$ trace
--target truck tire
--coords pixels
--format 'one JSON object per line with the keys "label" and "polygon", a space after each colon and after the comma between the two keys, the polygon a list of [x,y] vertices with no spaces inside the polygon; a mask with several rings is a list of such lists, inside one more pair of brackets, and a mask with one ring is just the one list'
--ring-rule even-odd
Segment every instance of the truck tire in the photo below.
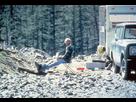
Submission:
{"label": "truck tire", "polygon": [[130,70],[126,64],[126,61],[123,57],[121,65],[121,73],[122,77],[124,80],[128,80],[130,76],[131,68]]}
{"label": "truck tire", "polygon": [[117,74],[118,73],[120,72],[120,67],[119,67],[115,64],[114,59],[112,63],[113,71],[113,72]]}

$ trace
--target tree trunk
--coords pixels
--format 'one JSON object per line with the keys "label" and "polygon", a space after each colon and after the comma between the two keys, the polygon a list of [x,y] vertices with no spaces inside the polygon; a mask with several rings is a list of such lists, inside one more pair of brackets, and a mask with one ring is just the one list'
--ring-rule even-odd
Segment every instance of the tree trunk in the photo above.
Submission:
{"label": "tree trunk", "polygon": [[[43,43],[43,30],[42,32],[42,36],[41,40],[42,38],[41,42],[42,50],[44,49],[43,46],[44,46]],[[44,24],[42,24],[42,27],[43,27]],[[42,29],[43,29],[44,28],[42,28]]]}
{"label": "tree trunk", "polygon": [[[75,5],[73,5],[73,41],[72,39],[74,47],[74,52],[76,47],[75,40]],[[73,56],[75,57],[75,52]]]}
{"label": "tree trunk", "polygon": [[38,6],[36,4],[36,10],[37,8],[36,13],[36,27],[37,39],[37,50],[39,47],[39,39],[38,30],[38,26],[37,28],[38,23],[37,20],[38,22],[37,14]]}
{"label": "tree trunk", "polygon": [[[3,24],[3,20],[2,22],[3,18],[4,17],[0,16],[0,38],[1,40],[1,28]],[[2,14],[3,10],[2,4],[1,6],[0,4],[0,8],[1,12],[0,10],[0,15]]]}
{"label": "tree trunk", "polygon": [[[24,43],[25,48],[27,45],[27,37],[28,39],[27,34],[25,34],[24,37],[25,38]],[[25,5],[26,17],[26,22],[27,22],[27,5]],[[25,28],[25,30],[26,30],[26,29]],[[26,23],[26,24],[27,24],[27,23]]]}
{"label": "tree trunk", "polygon": [[53,51],[54,56],[56,52],[55,51],[55,5],[53,5],[53,37],[54,41],[53,43],[54,47],[53,45],[54,53]]}
{"label": "tree trunk", "polygon": [[[11,36],[12,26],[11,28],[12,23],[13,9],[13,5],[10,5],[10,15],[8,15],[8,10],[7,13],[7,34],[8,32],[7,39],[7,43],[9,47],[11,43]],[[9,21],[11,22],[8,22]]]}
{"label": "tree trunk", "polygon": [[79,5],[79,23],[80,33],[81,45],[80,47],[82,55],[84,53],[83,50],[83,35],[82,30],[83,32],[82,20],[82,16],[81,5]]}
{"label": "tree trunk", "polygon": [[48,40],[47,44],[48,54],[50,51],[50,12],[48,10]]}
{"label": "tree trunk", "polygon": [[9,16],[7,11],[6,13],[6,18],[7,16],[6,20],[6,24],[7,24],[6,28],[7,38],[7,45],[9,43],[8,38],[9,38],[8,33],[9,29],[8,31],[9,27],[9,23],[8,20],[9,22],[8,18]]}
{"label": "tree trunk", "polygon": [[88,37],[89,33],[89,29],[87,33],[87,54],[88,52],[88,39],[89,35]]}
{"label": "tree trunk", "polygon": [[9,47],[11,43],[11,39],[10,30],[8,30],[8,45]]}
{"label": "tree trunk", "polygon": [[[10,25],[8,35],[9,40],[8,38],[9,42],[8,46],[9,45],[10,47],[11,42],[11,35],[12,29],[13,17],[13,5],[10,5]],[[15,42],[15,44],[16,44],[16,43]]]}
{"label": "tree trunk", "polygon": [[13,13],[13,5],[10,5],[10,14],[12,17]]}
{"label": "tree trunk", "polygon": [[[32,42],[34,49],[35,47],[34,42],[35,44],[34,39],[34,35],[35,37],[34,31],[32,31],[32,40],[33,44]],[[32,4],[32,12],[34,15],[34,6]]]}
{"label": "tree trunk", "polygon": [[94,17],[95,21],[94,19],[95,25],[95,40],[96,42],[96,38],[98,34],[99,29],[98,28],[97,20],[96,16],[97,18],[96,13],[95,5],[93,5],[94,15]]}

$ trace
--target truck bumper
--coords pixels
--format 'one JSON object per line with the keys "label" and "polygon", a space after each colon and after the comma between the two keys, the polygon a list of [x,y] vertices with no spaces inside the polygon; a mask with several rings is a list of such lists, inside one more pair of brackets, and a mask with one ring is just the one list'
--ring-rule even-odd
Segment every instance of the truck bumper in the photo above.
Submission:
{"label": "truck bumper", "polygon": [[136,59],[127,59],[129,69],[130,68],[136,70]]}

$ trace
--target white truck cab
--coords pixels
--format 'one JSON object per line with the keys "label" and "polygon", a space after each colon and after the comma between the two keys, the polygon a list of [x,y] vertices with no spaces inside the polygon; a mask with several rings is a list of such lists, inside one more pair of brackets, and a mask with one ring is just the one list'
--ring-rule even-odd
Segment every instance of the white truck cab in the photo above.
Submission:
{"label": "white truck cab", "polygon": [[106,49],[106,51],[109,55],[109,47],[112,40],[115,39],[115,28],[117,24],[122,23],[136,22],[136,5],[107,5],[105,6],[99,6],[99,45],[103,45]]}

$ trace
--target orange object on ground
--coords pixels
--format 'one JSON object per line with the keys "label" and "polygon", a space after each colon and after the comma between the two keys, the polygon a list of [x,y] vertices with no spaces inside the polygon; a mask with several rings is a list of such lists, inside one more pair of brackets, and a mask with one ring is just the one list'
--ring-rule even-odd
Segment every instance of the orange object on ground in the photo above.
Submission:
{"label": "orange object on ground", "polygon": [[84,70],[86,68],[77,68],[77,70]]}

